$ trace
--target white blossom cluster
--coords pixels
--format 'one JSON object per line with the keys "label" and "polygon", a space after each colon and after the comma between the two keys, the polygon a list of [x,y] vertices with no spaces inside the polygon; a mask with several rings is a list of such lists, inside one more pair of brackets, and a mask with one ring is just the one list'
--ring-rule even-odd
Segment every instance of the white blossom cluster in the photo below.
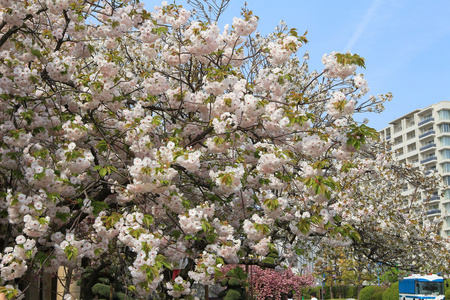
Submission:
{"label": "white blossom cluster", "polygon": [[353,74],[356,71],[357,67],[355,64],[342,65],[337,62],[335,55],[338,52],[333,52],[330,54],[325,54],[322,58],[322,63],[324,64],[326,72],[325,75],[326,76],[330,78],[339,78],[344,79],[349,76]]}

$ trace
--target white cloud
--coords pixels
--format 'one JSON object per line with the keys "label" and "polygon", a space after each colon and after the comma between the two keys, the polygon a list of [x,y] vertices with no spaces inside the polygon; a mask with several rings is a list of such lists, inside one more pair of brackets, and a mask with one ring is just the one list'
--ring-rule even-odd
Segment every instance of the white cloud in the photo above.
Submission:
{"label": "white cloud", "polygon": [[364,32],[369,24],[376,15],[379,7],[382,4],[383,0],[373,0],[370,6],[366,12],[362,20],[358,25],[353,35],[345,47],[343,51],[344,52],[350,51],[351,49],[357,42],[364,33]]}

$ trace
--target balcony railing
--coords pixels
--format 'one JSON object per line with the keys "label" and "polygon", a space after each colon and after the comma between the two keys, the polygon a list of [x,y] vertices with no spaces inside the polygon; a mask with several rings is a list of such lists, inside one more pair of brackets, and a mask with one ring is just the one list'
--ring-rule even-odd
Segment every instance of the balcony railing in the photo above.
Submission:
{"label": "balcony railing", "polygon": [[419,134],[419,139],[427,136],[433,134],[435,134],[435,130],[430,130],[426,132],[420,135]]}
{"label": "balcony railing", "polygon": [[391,139],[391,135],[390,134],[386,136],[386,140],[390,140]]}
{"label": "balcony railing", "polygon": [[429,118],[424,119],[418,123],[418,126],[420,126],[431,121],[434,121],[434,118],[433,117],[429,117]]}
{"label": "balcony railing", "polygon": [[438,195],[432,195],[429,199],[429,201],[433,201],[440,200],[440,196]]}
{"label": "balcony railing", "polygon": [[441,212],[441,210],[439,209],[432,209],[434,210],[430,210],[426,212],[428,215],[435,214],[440,214]]}
{"label": "balcony railing", "polygon": [[422,164],[435,160],[437,160],[437,157],[435,156],[431,156],[433,157],[429,157],[425,159],[420,161],[421,165]]}
{"label": "balcony railing", "polygon": [[429,143],[429,144],[420,148],[420,151],[423,151],[430,148],[435,147],[436,147],[436,143]]}

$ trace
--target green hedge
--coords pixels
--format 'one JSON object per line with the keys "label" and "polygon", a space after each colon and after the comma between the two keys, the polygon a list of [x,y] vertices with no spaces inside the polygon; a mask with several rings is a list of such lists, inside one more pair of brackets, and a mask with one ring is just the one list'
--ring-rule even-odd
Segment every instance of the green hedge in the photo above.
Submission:
{"label": "green hedge", "polygon": [[391,285],[391,286],[384,291],[382,298],[382,300],[398,300],[399,298],[399,284],[400,283],[396,282],[392,284]]}
{"label": "green hedge", "polygon": [[384,287],[380,286],[365,286],[360,292],[359,296],[359,300],[382,300],[382,295],[385,289]]}
{"label": "green hedge", "polygon": [[[333,286],[333,294],[334,298],[339,298],[340,295],[343,299],[352,298],[356,299],[357,297],[357,286],[343,285],[339,285],[341,286]],[[311,297],[311,293],[315,293],[317,298],[321,298],[318,296],[321,294],[322,286],[318,286],[314,288],[305,288],[302,292],[302,297],[304,297],[304,299],[310,299]],[[330,288],[329,286],[325,286],[325,299],[331,299]]]}
{"label": "green hedge", "polygon": [[447,280],[446,278],[444,287],[445,291],[445,299],[450,299],[450,281],[448,278]]}

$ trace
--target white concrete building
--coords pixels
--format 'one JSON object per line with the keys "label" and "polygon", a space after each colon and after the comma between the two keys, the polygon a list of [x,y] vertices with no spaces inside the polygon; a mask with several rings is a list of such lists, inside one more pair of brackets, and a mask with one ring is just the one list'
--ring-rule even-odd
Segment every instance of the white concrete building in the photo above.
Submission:
{"label": "white concrete building", "polygon": [[[444,181],[441,189],[436,191],[433,195],[430,200],[425,203],[428,217],[433,218],[440,215],[444,217],[444,222],[441,232],[441,236],[445,237],[450,236],[450,185],[450,152],[450,101],[443,101],[421,109],[416,109],[405,115],[390,122],[389,126],[379,131],[382,139],[392,143],[392,151],[395,151],[395,158],[401,162],[411,164],[414,166],[424,165],[426,172],[439,172],[442,176]],[[405,186],[403,190],[407,193],[411,186]],[[421,198],[426,199],[425,195]],[[439,195],[443,192],[443,196]]]}

